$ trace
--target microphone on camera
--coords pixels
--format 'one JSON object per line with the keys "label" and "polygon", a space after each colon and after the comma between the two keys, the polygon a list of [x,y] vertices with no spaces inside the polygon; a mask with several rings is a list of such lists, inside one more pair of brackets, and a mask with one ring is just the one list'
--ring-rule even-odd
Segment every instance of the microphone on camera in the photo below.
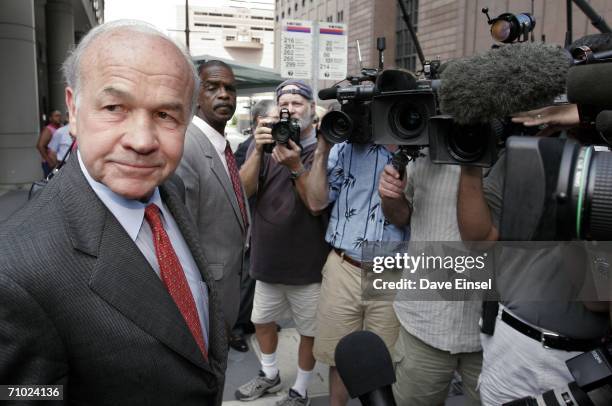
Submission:
{"label": "microphone on camera", "polygon": [[521,43],[505,45],[491,50],[483,54],[451,61],[447,65],[441,75],[442,82],[439,89],[440,108],[443,113],[451,115],[458,124],[483,123],[508,116],[516,112],[530,110],[552,104],[554,98],[565,92],[566,77],[572,60],[564,49],[553,45],[538,43]]}
{"label": "microphone on camera", "polygon": [[329,100],[336,99],[337,92],[337,88],[335,87],[331,87],[333,88],[327,88],[321,89],[318,93],[318,98],[321,100]]}
{"label": "microphone on camera", "polygon": [[612,109],[612,81],[609,80],[612,76],[612,63],[596,63],[594,64],[577,66],[570,69],[567,80],[567,95],[570,102],[582,105],[594,106],[606,109]]}
{"label": "microphone on camera", "polygon": [[382,339],[377,335],[368,331],[358,331],[343,337],[339,342],[335,351],[335,361],[339,374],[343,381],[351,398],[359,397],[363,406],[396,406],[391,387],[396,380],[391,357]]}

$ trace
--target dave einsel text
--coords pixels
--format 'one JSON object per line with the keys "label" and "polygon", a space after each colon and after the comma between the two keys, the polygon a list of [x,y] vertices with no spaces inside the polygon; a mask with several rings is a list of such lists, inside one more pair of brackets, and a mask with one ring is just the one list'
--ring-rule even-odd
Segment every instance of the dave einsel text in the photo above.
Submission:
{"label": "dave einsel text", "polygon": [[386,270],[397,270],[408,271],[414,274],[418,269],[427,270],[453,270],[458,273],[462,273],[467,270],[481,270],[485,268],[486,253],[478,256],[466,255],[451,256],[429,255],[422,253],[419,255],[410,255],[407,253],[397,253],[393,256],[375,256],[373,259],[373,266],[372,271],[375,273],[380,273]]}
{"label": "dave einsel text", "polygon": [[375,279],[373,282],[374,289],[379,290],[490,290],[492,286],[491,278],[485,281],[474,281],[466,279],[455,279],[452,281],[432,281],[422,278],[418,280],[411,280],[403,278],[398,281],[385,281],[382,279]]}
{"label": "dave einsel text", "polygon": [[9,400],[63,400],[63,385],[0,385],[0,401]]}

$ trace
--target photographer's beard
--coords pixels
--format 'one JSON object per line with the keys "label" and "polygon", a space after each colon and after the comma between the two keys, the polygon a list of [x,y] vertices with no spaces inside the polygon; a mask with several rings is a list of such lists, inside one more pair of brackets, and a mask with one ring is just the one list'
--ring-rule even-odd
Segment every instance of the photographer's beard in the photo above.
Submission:
{"label": "photographer's beard", "polygon": [[301,118],[298,119],[298,124],[299,122],[301,133],[301,138],[307,137],[310,134],[311,130],[314,120],[315,114],[315,110],[311,107],[310,106],[307,112],[306,111],[305,117]]}

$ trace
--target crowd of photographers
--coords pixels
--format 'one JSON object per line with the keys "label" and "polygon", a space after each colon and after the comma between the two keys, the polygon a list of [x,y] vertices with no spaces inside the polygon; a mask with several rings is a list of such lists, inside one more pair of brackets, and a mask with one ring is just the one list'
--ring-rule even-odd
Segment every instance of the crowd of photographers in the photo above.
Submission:
{"label": "crowd of photographers", "polygon": [[[253,328],[261,353],[261,368],[234,393],[241,402],[254,400],[283,389],[277,354],[279,340],[277,322],[291,318],[299,335],[296,379],[277,406],[309,405],[308,390],[317,360],[329,366],[330,405],[346,405],[352,392],[337,360],[336,347],[350,334],[365,329],[379,336],[394,360],[396,382],[391,389],[397,405],[443,405],[453,381],[461,380],[467,404],[612,405],[612,347],[610,343],[609,264],[612,256],[606,244],[597,245],[597,281],[586,281],[605,293],[602,298],[577,295],[591,266],[567,240],[607,241],[612,223],[612,153],[582,146],[608,143],[612,97],[594,86],[610,68],[581,70],[573,94],[587,103],[553,105],[532,110],[530,88],[549,80],[534,92],[544,100],[565,83],[568,62],[555,46],[511,45],[445,69],[475,83],[458,80],[443,82],[437,94],[432,80],[419,83],[413,74],[401,70],[369,71],[345,89],[325,89],[324,97],[339,99],[319,118],[312,88],[299,80],[287,80],[277,87],[274,102],[261,102],[253,108],[253,137],[234,154],[223,132],[236,109],[236,81],[230,66],[220,61],[206,61],[196,72],[187,55],[154,29],[131,22],[116,22],[92,31],[66,63],[72,125],[79,129],[79,154],[7,227],[0,279],[3,296],[0,356],[0,375],[10,383],[74,382],[66,396],[118,404],[137,396],[220,405],[226,365],[226,331],[238,336],[231,346],[246,349],[239,337]],[[506,239],[520,242],[496,253],[494,300],[415,300],[402,290],[391,300],[373,300],[364,293],[363,279],[370,260],[363,250],[374,242],[484,242],[491,246]],[[93,163],[115,163],[114,147],[145,159],[161,147],[171,163],[126,161],[138,176],[124,176],[120,170],[98,182],[88,176],[101,170]],[[81,85],[98,86],[111,101],[93,115],[94,92],[82,92],[84,107],[75,108],[80,54],[106,51],[113,58],[97,57],[82,66],[93,78]],[[133,70],[146,77],[171,77],[162,85],[136,79],[127,91],[107,85],[104,69]],[[612,34],[585,37],[572,46],[586,53],[612,50]],[[509,113],[514,124],[539,129],[538,135],[516,137],[520,127],[506,127],[494,138],[488,118],[506,120]],[[505,90],[484,100],[474,97],[493,84],[477,82],[484,77],[505,79]],[[465,114],[433,117],[451,103]],[[381,371],[367,370],[361,386],[368,386]],[[99,250],[113,272],[90,259]],[[49,264],[30,254],[39,248],[50,256]],[[133,125],[124,104],[141,113]],[[179,122],[157,105],[181,112]],[[41,224],[53,228],[55,239],[40,231]],[[477,110],[488,119],[472,126]],[[366,348],[354,353],[360,357],[376,356]],[[172,58],[157,63],[156,49]],[[149,267],[158,272],[166,290],[162,289]],[[131,36],[137,39],[126,49],[114,44],[126,43]],[[91,47],[102,39],[115,46]],[[177,176],[162,185],[178,165]],[[98,113],[114,118],[97,122]],[[192,88],[192,101],[183,91]],[[197,115],[188,114],[188,101]]]}
{"label": "crowd of photographers", "polygon": [[[474,301],[414,301],[398,299],[393,302],[363,300],[361,282],[363,244],[378,241],[498,241],[504,184],[506,159],[503,147],[490,170],[476,166],[442,165],[431,163],[427,147],[404,168],[392,164],[398,146],[358,142],[329,143],[328,138],[317,133],[314,98],[310,86],[292,79],[277,87],[276,98],[282,123],[273,125],[273,120],[256,120],[253,141],[240,174],[248,196],[256,196],[251,235],[251,275],[256,281],[253,320],[262,354],[262,368],[258,375],[237,390],[237,398],[248,401],[281,389],[276,359],[276,322],[288,310],[301,336],[298,361],[298,377],[287,398],[278,404],[309,404],[306,390],[316,359],[330,366],[330,404],[345,405],[349,396],[334,365],[334,350],[340,339],[353,331],[368,330],[380,335],[395,359],[397,380],[392,389],[398,405],[443,405],[453,378],[460,374],[468,404],[497,405],[563,387],[575,380],[564,361],[603,346],[611,330],[607,303],[582,302],[562,297],[572,281],[562,272],[560,247],[546,252],[523,253],[505,258],[506,271],[496,282],[502,303],[487,303],[484,308],[495,327],[482,332],[483,303]],[[565,104],[514,114],[513,122],[541,130],[538,136],[565,136],[565,130],[582,127],[577,105]],[[594,53],[612,45],[612,36],[603,35],[586,38]],[[604,405],[611,400],[609,386],[590,392],[591,399]],[[528,267],[532,278],[512,278],[512,271]],[[592,143],[594,130],[587,130],[588,141]]]}

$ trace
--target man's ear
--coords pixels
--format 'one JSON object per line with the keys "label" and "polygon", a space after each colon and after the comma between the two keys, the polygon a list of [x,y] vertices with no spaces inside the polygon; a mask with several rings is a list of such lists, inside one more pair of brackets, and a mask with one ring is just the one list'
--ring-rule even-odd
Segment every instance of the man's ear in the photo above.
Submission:
{"label": "man's ear", "polygon": [[69,115],[70,133],[72,135],[76,138],[78,137],[77,130],[77,113],[76,98],[74,90],[70,87],[66,87],[65,92],[65,101],[69,111]]}

